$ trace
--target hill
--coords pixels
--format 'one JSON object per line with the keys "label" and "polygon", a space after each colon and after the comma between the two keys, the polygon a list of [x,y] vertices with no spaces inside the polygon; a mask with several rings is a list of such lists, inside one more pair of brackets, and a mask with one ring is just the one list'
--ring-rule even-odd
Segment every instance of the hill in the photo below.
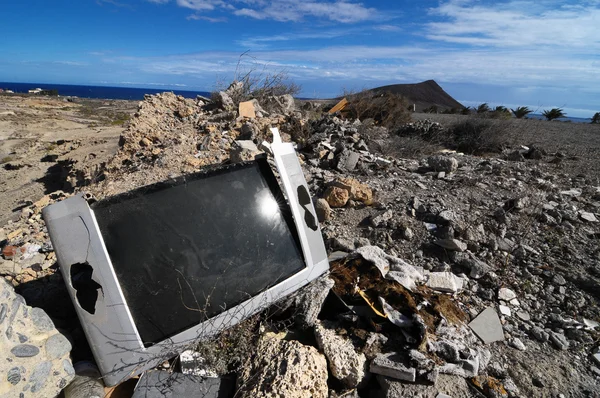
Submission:
{"label": "hill", "polygon": [[461,109],[465,107],[457,101],[445,91],[433,80],[428,80],[423,82],[414,84],[398,84],[379,87],[369,90],[375,92],[391,92],[406,97],[411,104],[416,104],[416,111],[420,112],[431,106],[437,106],[440,110],[452,108]]}

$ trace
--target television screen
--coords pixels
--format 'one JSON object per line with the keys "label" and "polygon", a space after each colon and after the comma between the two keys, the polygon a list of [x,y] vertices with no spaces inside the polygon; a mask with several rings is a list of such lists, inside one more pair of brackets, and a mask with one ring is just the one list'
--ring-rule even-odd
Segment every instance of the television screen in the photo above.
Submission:
{"label": "television screen", "polygon": [[148,347],[204,321],[262,292],[303,269],[305,264],[289,207],[266,160],[259,161],[146,187],[96,203],[92,207],[108,253],[128,307],[144,346]]}

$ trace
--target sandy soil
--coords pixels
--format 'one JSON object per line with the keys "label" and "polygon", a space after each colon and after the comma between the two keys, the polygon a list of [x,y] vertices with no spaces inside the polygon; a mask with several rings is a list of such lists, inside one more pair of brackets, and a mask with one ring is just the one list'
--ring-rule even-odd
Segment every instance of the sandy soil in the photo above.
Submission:
{"label": "sandy soil", "polygon": [[137,107],[137,101],[105,100],[81,100],[70,102],[63,98],[2,95],[0,99],[0,182],[0,225],[19,214],[20,207],[37,200],[45,194],[57,188],[56,183],[61,172],[60,162],[72,162],[102,159],[106,159],[116,152],[119,137],[127,120]]}

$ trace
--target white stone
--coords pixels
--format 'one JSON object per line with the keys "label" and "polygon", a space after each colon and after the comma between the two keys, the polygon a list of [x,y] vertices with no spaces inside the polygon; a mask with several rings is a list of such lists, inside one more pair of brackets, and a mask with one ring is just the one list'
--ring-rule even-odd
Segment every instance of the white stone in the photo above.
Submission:
{"label": "white stone", "polygon": [[514,338],[509,341],[509,343],[510,345],[515,348],[521,351],[526,351],[526,347],[523,342],[519,339],[518,338]]}
{"label": "white stone", "polygon": [[507,306],[503,305],[499,305],[499,310],[502,315],[510,317],[512,316],[511,309]]}
{"label": "white stone", "polygon": [[593,213],[592,213],[581,211],[580,214],[580,218],[586,221],[591,222],[598,222],[598,220]]}
{"label": "white stone", "polygon": [[454,251],[458,251],[462,252],[466,250],[467,250],[467,244],[457,239],[440,239],[433,242],[437,245],[448,250]]}
{"label": "white stone", "polygon": [[486,344],[488,344],[497,341],[504,341],[504,334],[502,325],[496,312],[492,307],[488,307],[477,316],[469,325],[469,326],[478,337]]}
{"label": "white stone", "polygon": [[506,288],[500,288],[498,294],[498,299],[508,302],[517,297],[516,293],[510,289]]}
{"label": "white stone", "polygon": [[456,293],[462,289],[463,285],[463,280],[457,277],[451,272],[433,272],[429,274],[429,278],[427,282],[427,286],[434,290],[451,293]]}
{"label": "white stone", "polygon": [[593,355],[593,358],[595,362],[599,365],[600,365],[600,353],[597,353]]}
{"label": "white stone", "polygon": [[567,196],[576,197],[581,196],[582,192],[582,190],[577,188],[573,188],[569,190],[561,191],[560,194],[563,195]]}
{"label": "white stone", "polygon": [[593,329],[598,328],[600,325],[600,323],[599,323],[595,321],[584,318],[583,321],[584,325],[588,328]]}
{"label": "white stone", "polygon": [[383,354],[379,354],[371,363],[370,368],[371,373],[377,374],[401,380],[412,382],[416,381],[416,369],[405,367],[400,361],[399,355],[395,353],[387,353]]}

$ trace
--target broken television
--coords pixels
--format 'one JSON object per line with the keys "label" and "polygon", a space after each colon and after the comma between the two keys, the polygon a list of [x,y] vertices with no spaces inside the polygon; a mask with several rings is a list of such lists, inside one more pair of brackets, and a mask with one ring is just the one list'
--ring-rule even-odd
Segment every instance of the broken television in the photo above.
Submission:
{"label": "broken television", "polygon": [[260,158],[254,161],[190,175],[140,188],[89,205],[82,196],[75,196],[47,207],[43,212],[67,287],[106,384],[112,385],[152,367],[183,350],[199,339],[212,335],[239,322],[298,289],[328,270],[328,262],[316,216],[296,154],[290,144],[273,143],[273,151],[280,180],[278,181],[266,159]]}

